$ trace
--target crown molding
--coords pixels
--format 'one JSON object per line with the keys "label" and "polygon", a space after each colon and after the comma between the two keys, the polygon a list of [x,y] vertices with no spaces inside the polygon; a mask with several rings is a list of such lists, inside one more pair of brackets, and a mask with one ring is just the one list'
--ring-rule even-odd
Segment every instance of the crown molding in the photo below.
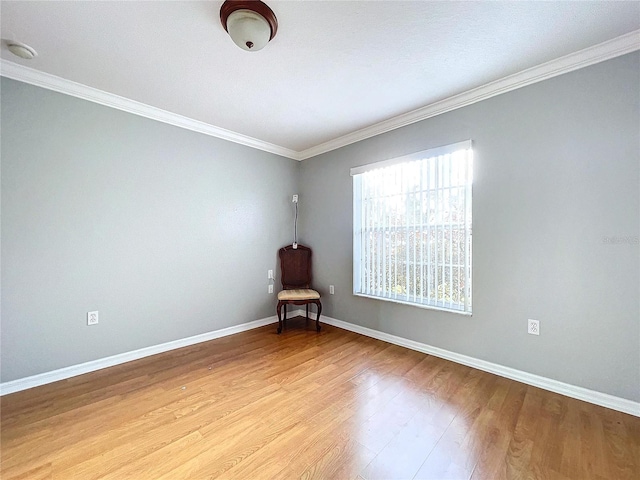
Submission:
{"label": "crown molding", "polygon": [[420,108],[323,143],[302,151],[298,152],[300,160],[305,160],[368,138],[400,128],[495,96],[539,82],[632,52],[640,49],[640,30],[636,30],[627,34],[522,71]]}
{"label": "crown molding", "polygon": [[148,118],[292,159],[302,161],[357,142],[387,132],[526,86],[635,51],[640,50],[640,29],[599,44],[522,71],[420,108],[301,151],[296,151],[164,110],[14,63],[0,58],[0,75],[47,89],[66,94]]}
{"label": "crown molding", "polygon": [[2,59],[0,59],[0,75],[9,78],[40,87],[86,100],[154,120],[236,143],[267,152],[293,159],[299,160],[299,153],[293,150],[253,138],[248,136],[215,126],[139,102],[50,74]]}

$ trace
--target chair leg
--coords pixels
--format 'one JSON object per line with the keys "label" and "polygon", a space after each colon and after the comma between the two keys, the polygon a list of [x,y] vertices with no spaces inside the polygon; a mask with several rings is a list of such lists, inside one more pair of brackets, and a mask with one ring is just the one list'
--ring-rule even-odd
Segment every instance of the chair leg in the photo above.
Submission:
{"label": "chair leg", "polygon": [[[281,316],[281,312],[282,304],[281,302],[278,302],[277,306],[277,310],[278,320],[279,322],[277,330],[277,334],[280,334],[282,331],[283,324]],[[286,307],[285,309],[285,316],[286,314]]]}
{"label": "chair leg", "polygon": [[317,332],[319,332],[321,330],[320,321],[320,317],[322,309],[322,306],[320,301],[316,301],[318,302],[315,302],[317,306],[317,310],[316,327]]}
{"label": "chair leg", "polygon": [[304,306],[306,306],[306,318],[308,321],[309,317],[309,303],[308,303]]}
{"label": "chair leg", "polygon": [[283,319],[283,323],[284,327],[286,327],[287,315],[287,304],[285,303],[283,303],[284,311]]}

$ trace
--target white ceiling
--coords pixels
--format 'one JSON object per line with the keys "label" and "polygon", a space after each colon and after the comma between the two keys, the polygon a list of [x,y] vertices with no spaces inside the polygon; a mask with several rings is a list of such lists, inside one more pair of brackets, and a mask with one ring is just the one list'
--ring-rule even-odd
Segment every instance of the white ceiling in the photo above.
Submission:
{"label": "white ceiling", "polygon": [[[553,2],[325,1],[267,1],[279,20],[278,35],[260,52],[245,52],[234,45],[219,22],[220,1],[178,1],[46,2],[2,1],[0,5],[3,67],[9,61],[170,112],[299,153],[349,134],[538,65],[640,29],[640,1]],[[19,40],[36,49],[40,56],[30,61],[13,56],[6,48],[6,40]]]}

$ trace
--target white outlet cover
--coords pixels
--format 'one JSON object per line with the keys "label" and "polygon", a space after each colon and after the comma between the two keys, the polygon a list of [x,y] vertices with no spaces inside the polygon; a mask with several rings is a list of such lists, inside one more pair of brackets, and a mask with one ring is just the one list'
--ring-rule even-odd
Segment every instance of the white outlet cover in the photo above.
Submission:
{"label": "white outlet cover", "polygon": [[332,296],[335,292],[334,285],[330,285],[329,288],[329,292]]}
{"label": "white outlet cover", "polygon": [[536,335],[540,335],[540,328],[539,321],[534,319],[528,319],[528,327],[527,331],[529,334]]}
{"label": "white outlet cover", "polygon": [[97,311],[87,312],[87,325],[95,325],[99,323],[99,312]]}
{"label": "white outlet cover", "polygon": [[274,285],[268,285],[268,292],[269,294],[273,294],[274,291],[273,286]]}

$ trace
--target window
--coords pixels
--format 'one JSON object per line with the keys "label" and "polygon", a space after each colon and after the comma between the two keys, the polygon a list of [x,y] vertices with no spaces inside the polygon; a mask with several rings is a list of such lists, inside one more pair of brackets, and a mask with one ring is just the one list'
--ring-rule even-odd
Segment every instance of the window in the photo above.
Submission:
{"label": "window", "polygon": [[398,158],[351,169],[354,192],[354,294],[426,307],[471,314],[472,300],[471,289],[472,241],[472,157],[471,140]]}

